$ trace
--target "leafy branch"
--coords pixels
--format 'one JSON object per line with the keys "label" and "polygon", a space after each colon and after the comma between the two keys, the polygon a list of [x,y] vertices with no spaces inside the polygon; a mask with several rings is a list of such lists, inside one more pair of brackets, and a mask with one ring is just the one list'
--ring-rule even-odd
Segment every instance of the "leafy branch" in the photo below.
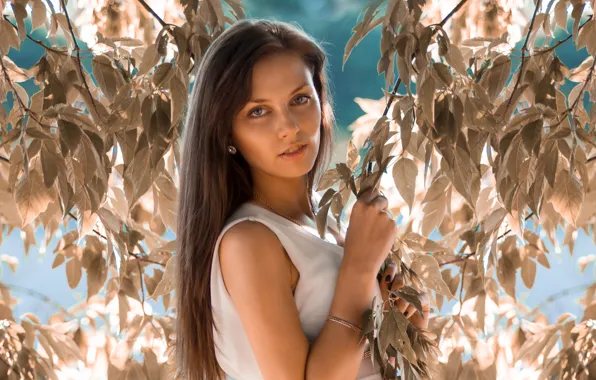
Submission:
{"label": "leafy branch", "polygon": [[[541,0],[537,0],[536,3],[531,21],[528,30],[524,43],[521,50],[522,54],[519,72],[517,78],[517,79],[510,97],[509,97],[507,105],[507,110],[510,107],[521,80],[524,75],[525,61],[525,55],[528,50],[528,43],[530,39],[530,36],[533,30],[533,26],[537,15],[538,10],[541,4]],[[507,112],[503,113],[506,114]]]}

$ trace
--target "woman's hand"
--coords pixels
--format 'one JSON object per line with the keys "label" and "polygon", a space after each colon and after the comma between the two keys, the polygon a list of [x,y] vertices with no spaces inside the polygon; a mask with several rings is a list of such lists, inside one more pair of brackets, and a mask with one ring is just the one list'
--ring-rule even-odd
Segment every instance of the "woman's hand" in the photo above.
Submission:
{"label": "woman's hand", "polygon": [[391,306],[390,302],[394,302],[396,308],[399,312],[403,313],[413,326],[419,328],[428,329],[430,308],[428,293],[424,292],[420,295],[420,300],[422,308],[422,316],[418,311],[415,306],[401,298],[390,295],[392,291],[394,292],[404,287],[403,273],[397,274],[396,264],[390,263],[386,268],[379,282],[385,310],[389,309]]}
{"label": "woman's hand", "polygon": [[373,285],[380,267],[387,257],[395,241],[397,233],[397,226],[391,215],[387,213],[388,201],[376,187],[362,191],[353,207],[345,239],[342,266],[346,268],[350,268],[355,272],[362,274],[370,278],[370,284]]}

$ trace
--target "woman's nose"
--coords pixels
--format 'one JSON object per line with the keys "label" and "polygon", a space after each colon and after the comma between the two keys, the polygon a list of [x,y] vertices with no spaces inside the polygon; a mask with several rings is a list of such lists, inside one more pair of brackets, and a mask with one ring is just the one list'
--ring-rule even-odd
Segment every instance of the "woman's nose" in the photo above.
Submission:
{"label": "woman's nose", "polygon": [[283,117],[280,120],[277,128],[279,137],[284,137],[292,133],[296,133],[299,129],[299,124],[296,116],[289,111],[284,113]]}

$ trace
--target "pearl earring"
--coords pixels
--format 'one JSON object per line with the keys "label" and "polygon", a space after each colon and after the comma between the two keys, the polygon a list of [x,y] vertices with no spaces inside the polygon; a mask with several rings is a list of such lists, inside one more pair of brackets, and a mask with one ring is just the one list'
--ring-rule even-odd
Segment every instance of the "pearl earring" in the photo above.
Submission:
{"label": "pearl earring", "polygon": [[228,145],[228,152],[232,154],[235,154],[237,150],[236,149],[235,147],[230,145],[229,147]]}

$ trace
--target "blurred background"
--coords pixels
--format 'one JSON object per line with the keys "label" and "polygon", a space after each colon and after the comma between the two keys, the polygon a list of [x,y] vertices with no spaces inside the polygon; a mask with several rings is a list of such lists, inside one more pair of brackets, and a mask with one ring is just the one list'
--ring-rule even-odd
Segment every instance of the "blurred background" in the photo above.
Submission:
{"label": "blurred background", "polygon": [[[350,125],[358,123],[366,107],[368,112],[382,114],[383,108],[376,101],[383,98],[384,78],[376,72],[376,63],[379,58],[380,29],[376,28],[355,48],[342,71],[342,62],[345,46],[352,33],[352,28],[362,16],[360,12],[367,3],[363,0],[245,0],[248,18],[268,18],[298,23],[321,43],[328,53],[330,77],[337,120],[336,145],[333,162],[345,160],[346,146],[351,134]],[[77,289],[69,289],[63,266],[52,270],[53,251],[61,236],[54,236],[46,247],[43,229],[32,232],[15,230],[8,234],[4,225],[4,239],[0,245],[0,280],[11,288],[13,296],[20,299],[14,310],[15,317],[31,310],[43,321],[62,307],[67,308],[86,297],[86,286],[85,271]],[[595,256],[594,236],[589,236],[581,231],[571,252],[568,246],[563,246],[565,235],[563,230],[559,232],[559,245],[547,247],[550,252],[549,259],[552,269],[548,270],[539,265],[534,288],[530,291],[525,288],[520,277],[517,282],[517,297],[531,307],[540,306],[551,323],[563,312],[570,312],[581,318],[583,308],[579,306],[578,301],[587,285],[594,279],[594,266],[591,262]],[[43,49],[29,40],[25,40],[20,51],[11,50],[8,55],[19,67],[28,68],[35,64],[43,53]],[[558,57],[570,68],[578,66],[587,56],[586,50],[576,51],[574,45],[570,43],[557,48]],[[75,14],[94,4],[71,0],[68,6]],[[45,31],[42,27],[31,34],[37,39],[47,41]],[[162,304],[149,300],[150,305],[156,314],[163,310]],[[159,12],[166,2],[148,1],[149,5]],[[532,13],[533,1],[526,1],[526,17]],[[553,39],[558,40],[567,36],[560,28]],[[13,99],[10,95],[4,105],[8,111],[12,106]],[[28,91],[34,89],[30,81],[21,83]],[[62,233],[76,228],[76,221]],[[174,239],[173,234],[168,230],[167,240]],[[445,6],[452,8],[452,1],[445,1]],[[573,87],[569,83],[564,88],[567,92]],[[10,269],[18,263],[16,273]],[[449,313],[448,309],[438,313]]]}

